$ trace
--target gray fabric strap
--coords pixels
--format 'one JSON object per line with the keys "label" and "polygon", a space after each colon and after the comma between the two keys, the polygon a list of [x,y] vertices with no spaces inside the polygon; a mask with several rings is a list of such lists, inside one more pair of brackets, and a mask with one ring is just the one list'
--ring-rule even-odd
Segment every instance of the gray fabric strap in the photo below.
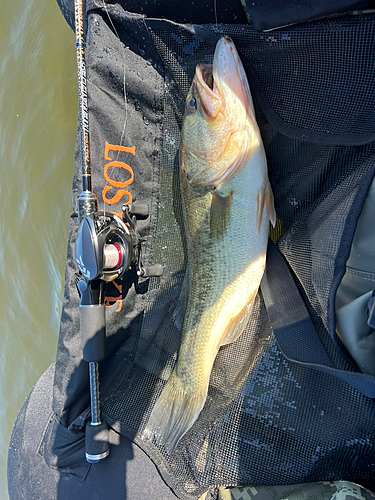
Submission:
{"label": "gray fabric strap", "polygon": [[279,346],[286,358],[310,368],[332,375],[348,383],[368,397],[375,398],[375,378],[361,373],[340,370],[334,367],[325,350],[304,304],[287,263],[275,245],[270,242],[268,247],[267,266],[261,285],[261,289],[271,324]]}

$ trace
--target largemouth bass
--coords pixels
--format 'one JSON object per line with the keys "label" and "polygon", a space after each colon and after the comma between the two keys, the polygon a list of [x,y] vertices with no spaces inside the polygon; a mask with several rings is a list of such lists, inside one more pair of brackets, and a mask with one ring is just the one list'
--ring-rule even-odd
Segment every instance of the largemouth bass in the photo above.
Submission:
{"label": "largemouth bass", "polygon": [[179,441],[196,421],[205,403],[213,363],[220,347],[235,341],[246,327],[265,267],[266,252],[270,220],[274,226],[276,218],[271,187],[268,178],[265,152],[256,120],[250,91],[245,71],[233,42],[229,37],[218,40],[212,65],[198,64],[186,101],[186,109],[182,128],[180,154],[180,172],[187,243],[188,265],[179,303],[179,311],[184,308],[181,345],[176,366],[152,411],[143,434],[144,439],[155,439],[169,453],[173,452]]}

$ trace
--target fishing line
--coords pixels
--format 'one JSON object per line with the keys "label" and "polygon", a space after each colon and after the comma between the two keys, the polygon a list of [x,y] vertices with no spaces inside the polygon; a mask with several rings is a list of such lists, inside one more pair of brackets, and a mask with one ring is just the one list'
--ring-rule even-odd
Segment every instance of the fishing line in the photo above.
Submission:
{"label": "fishing line", "polygon": [[[82,176],[88,179],[87,191],[91,191],[91,171],[90,156],[89,133],[88,108],[87,97],[87,82],[86,73],[85,52],[86,46],[84,37],[83,8],[81,13],[76,12],[76,18],[78,14],[78,21],[76,25],[76,38],[77,56],[78,78],[79,86],[80,108],[81,119],[82,123],[81,136],[82,167],[85,166],[85,169],[82,168]],[[124,51],[121,51],[123,60],[123,82],[124,108],[125,116],[119,143],[118,145],[122,147],[127,124],[128,114],[126,92],[126,63]],[[110,13],[104,0],[102,0],[102,4],[117,39],[122,43],[120,37],[112,20]],[[106,204],[103,199],[103,213],[106,214]],[[120,151],[117,151],[117,155],[115,161],[119,160]],[[80,1],[75,3],[79,5]],[[125,51],[128,48],[124,46]]]}
{"label": "fishing line", "polygon": [[[123,141],[127,124],[128,112],[127,104],[126,89],[126,68],[125,49],[129,48],[124,45],[124,50],[122,51],[123,63],[123,87],[124,103],[125,117],[121,135],[120,137],[119,146],[123,146],[122,141]],[[122,42],[113,22],[110,14],[106,4],[104,0],[102,0],[102,4],[105,11],[107,15],[109,21],[118,40],[122,43]],[[120,151],[117,151],[116,161],[118,161]]]}
{"label": "fishing line", "polygon": [[218,24],[217,9],[217,0],[214,0],[214,6],[215,20],[215,24]]}

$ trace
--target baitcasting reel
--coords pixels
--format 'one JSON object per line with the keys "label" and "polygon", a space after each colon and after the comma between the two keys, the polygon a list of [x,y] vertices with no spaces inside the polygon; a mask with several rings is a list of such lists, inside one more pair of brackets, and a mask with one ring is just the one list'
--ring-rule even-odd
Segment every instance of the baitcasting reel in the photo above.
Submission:
{"label": "baitcasting reel", "polygon": [[76,262],[82,277],[86,282],[98,279],[109,282],[124,276],[132,265],[140,277],[153,269],[145,269],[140,267],[140,247],[141,241],[136,230],[136,218],[148,218],[148,206],[141,204],[123,205],[123,220],[114,214],[106,212],[94,212],[87,215],[81,220],[76,240]]}

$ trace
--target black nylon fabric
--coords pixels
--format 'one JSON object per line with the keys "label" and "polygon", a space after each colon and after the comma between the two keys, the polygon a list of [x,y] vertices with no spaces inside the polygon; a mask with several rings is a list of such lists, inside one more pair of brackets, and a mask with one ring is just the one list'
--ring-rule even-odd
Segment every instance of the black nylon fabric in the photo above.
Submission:
{"label": "black nylon fabric", "polygon": [[352,0],[331,0],[328,2],[324,0],[318,0],[302,2],[297,2],[294,0],[268,0],[260,2],[254,2],[250,0],[242,0],[247,17],[252,23],[257,30],[270,30],[288,25],[300,23],[313,20],[324,17],[361,10],[370,9],[374,7],[373,2],[364,0],[359,0],[355,2]]}
{"label": "black nylon fabric", "polygon": [[[270,179],[274,192],[278,223],[273,236],[294,272],[307,309],[334,368],[356,370],[353,361],[334,335],[334,295],[345,268],[355,227],[375,167],[374,135],[375,113],[371,77],[374,67],[374,15],[349,16],[278,30],[270,38],[247,25],[185,26],[132,14],[115,5],[100,10],[96,4],[89,17],[87,53],[90,135],[94,190],[103,209],[117,211],[131,198],[150,204],[150,219],[140,222],[145,264],[160,262],[164,268],[164,277],[131,283],[130,277],[107,287],[107,352],[100,367],[103,414],[113,427],[142,447],[154,462],[179,499],[197,499],[209,486],[289,484],[344,479],[372,486],[375,469],[375,415],[373,402],[344,382],[286,360],[273,335],[261,293],[257,297],[253,315],[243,336],[235,344],[221,348],[213,369],[207,402],[198,420],[170,457],[155,444],[141,441],[140,436],[153,405],[175,364],[180,335],[170,318],[182,283],[186,259],[181,232],[181,211],[177,170],[179,137],[185,99],[197,62],[212,61],[215,43],[223,34],[233,37],[247,70],[268,159]],[[56,365],[53,407],[59,422],[82,441],[82,428],[88,416],[89,399],[87,365],[82,359],[78,319],[78,297],[74,283],[73,246],[78,217],[73,213],[69,241],[65,296]],[[54,441],[54,432],[46,432],[43,445],[46,462],[69,472],[80,453],[84,462],[83,448],[77,447],[71,462],[64,460],[64,440]],[[74,200],[80,191],[79,151],[77,147],[73,188]],[[334,89],[327,93],[327,82],[335,83]],[[71,440],[66,441],[67,454],[72,448]]]}
{"label": "black nylon fabric", "polygon": [[[183,7],[177,2],[171,2],[167,0],[155,0],[151,2],[144,0],[121,0],[117,2],[107,1],[106,4],[119,4],[126,11],[143,15],[149,18],[162,18],[179,23],[230,23],[242,24],[251,23],[258,31],[270,30],[292,24],[296,24],[329,16],[334,16],[355,11],[366,11],[374,8],[373,2],[369,0],[332,0],[328,2],[321,0],[316,0],[312,2],[296,2],[292,0],[264,0],[260,2],[254,2],[247,0],[207,0],[191,2],[186,2]],[[74,30],[74,0],[56,0],[69,26]],[[105,0],[90,0],[90,8],[103,8]]]}
{"label": "black nylon fabric", "polygon": [[[206,23],[212,23],[216,22],[246,24],[246,15],[240,0],[205,0],[197,2],[185,2],[182,8],[178,2],[172,2],[169,0],[154,0],[150,2],[147,0],[121,0],[117,1],[89,0],[87,2],[89,10],[105,8],[105,5],[118,4],[126,11],[152,18],[162,18],[180,23],[191,23],[195,22]],[[74,0],[57,0],[60,9],[70,27],[74,30]]]}

